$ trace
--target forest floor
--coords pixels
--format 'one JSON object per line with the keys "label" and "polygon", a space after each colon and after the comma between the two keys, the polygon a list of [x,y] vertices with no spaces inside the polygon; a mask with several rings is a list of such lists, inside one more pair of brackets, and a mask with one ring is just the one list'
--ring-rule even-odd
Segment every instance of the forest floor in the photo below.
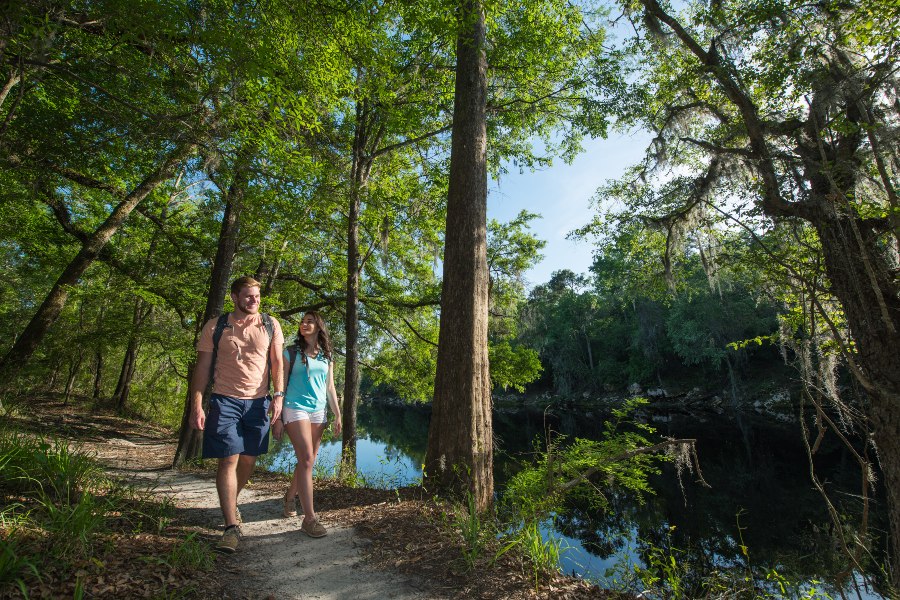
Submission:
{"label": "forest floor", "polygon": [[113,537],[99,555],[77,567],[74,573],[46,566],[41,584],[28,592],[31,597],[73,597],[75,578],[81,578],[86,597],[181,597],[247,599],[309,598],[314,599],[378,599],[480,598],[484,600],[530,598],[626,598],[580,580],[555,573],[541,573],[537,590],[533,568],[521,557],[510,551],[494,561],[495,549],[486,548],[468,569],[463,559],[461,535],[453,530],[450,505],[424,498],[421,488],[389,490],[349,487],[334,480],[316,480],[316,507],[329,535],[314,540],[299,532],[300,518],[285,519],[281,513],[286,476],[257,470],[239,500],[244,538],[233,555],[214,554],[214,564],[208,569],[158,568],[178,544],[192,535],[211,548],[221,536],[223,521],[218,504],[211,461],[186,470],[169,469],[175,449],[174,433],[141,422],[55,403],[35,403],[41,409],[11,417],[19,430],[65,438],[97,458],[113,477],[129,481],[171,507],[171,520],[159,531]]}

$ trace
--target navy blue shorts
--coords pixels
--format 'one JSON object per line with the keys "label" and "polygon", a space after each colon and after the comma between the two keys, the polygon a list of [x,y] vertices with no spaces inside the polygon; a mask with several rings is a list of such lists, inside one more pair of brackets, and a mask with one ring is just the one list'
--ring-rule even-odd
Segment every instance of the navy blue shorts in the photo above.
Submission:
{"label": "navy blue shorts", "polygon": [[253,456],[266,453],[268,449],[270,423],[268,413],[270,400],[268,396],[262,398],[246,400],[212,394],[204,429],[202,458],[222,458],[239,454]]}

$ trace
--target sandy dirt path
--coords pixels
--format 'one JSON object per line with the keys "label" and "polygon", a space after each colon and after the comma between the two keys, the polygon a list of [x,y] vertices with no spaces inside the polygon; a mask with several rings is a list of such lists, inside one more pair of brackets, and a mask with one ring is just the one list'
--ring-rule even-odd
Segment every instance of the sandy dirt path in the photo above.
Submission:
{"label": "sandy dirt path", "polygon": [[[257,486],[252,483],[240,496],[239,507],[243,518],[241,543],[235,554],[218,557],[216,566],[226,590],[225,599],[302,599],[327,600],[348,599],[371,600],[380,599],[415,600],[438,598],[423,582],[412,576],[377,570],[365,563],[362,553],[370,540],[357,534],[354,529],[330,522],[327,507],[319,512],[319,518],[328,529],[328,536],[314,540],[299,532],[300,518],[282,518],[281,495],[270,486]],[[156,440],[130,438],[110,442],[121,450],[115,475],[134,479],[136,484],[154,487],[157,493],[170,497],[179,511],[179,519],[197,527],[212,544],[220,537],[224,523],[218,504],[214,481],[210,476],[162,469],[147,469],[146,465],[128,464],[129,446],[139,446],[141,451],[171,456],[171,447]]]}

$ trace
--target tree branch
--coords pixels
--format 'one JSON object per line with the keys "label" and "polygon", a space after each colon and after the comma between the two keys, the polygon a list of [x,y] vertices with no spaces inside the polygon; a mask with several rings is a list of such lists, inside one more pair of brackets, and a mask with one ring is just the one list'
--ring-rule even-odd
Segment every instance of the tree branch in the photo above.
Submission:
{"label": "tree branch", "polygon": [[[692,450],[692,454],[696,453],[695,445],[696,439],[669,439],[665,441],[648,447],[631,450],[609,458],[604,460],[604,465],[625,461],[635,456],[652,453],[674,446],[681,446],[688,445]],[[562,484],[559,488],[563,491],[569,490],[593,476],[603,471],[603,466],[596,466],[588,469],[569,481]],[[697,469],[697,476],[701,484],[708,488],[711,487],[704,479],[699,469],[699,464],[695,462]]]}

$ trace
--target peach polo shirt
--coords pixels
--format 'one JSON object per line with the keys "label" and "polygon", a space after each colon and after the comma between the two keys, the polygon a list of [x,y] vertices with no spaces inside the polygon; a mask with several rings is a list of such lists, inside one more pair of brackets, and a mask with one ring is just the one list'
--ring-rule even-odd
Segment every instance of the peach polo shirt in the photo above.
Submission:
{"label": "peach polo shirt", "polygon": [[[261,398],[269,393],[268,358],[269,338],[261,317],[258,313],[246,317],[241,321],[237,321],[232,313],[229,317],[230,327],[225,328],[219,341],[214,377],[213,393],[240,399],[250,399]],[[217,319],[211,319],[204,326],[197,344],[197,352],[213,352],[213,334]],[[276,318],[272,317],[273,325],[272,344],[285,344],[281,327]]]}

